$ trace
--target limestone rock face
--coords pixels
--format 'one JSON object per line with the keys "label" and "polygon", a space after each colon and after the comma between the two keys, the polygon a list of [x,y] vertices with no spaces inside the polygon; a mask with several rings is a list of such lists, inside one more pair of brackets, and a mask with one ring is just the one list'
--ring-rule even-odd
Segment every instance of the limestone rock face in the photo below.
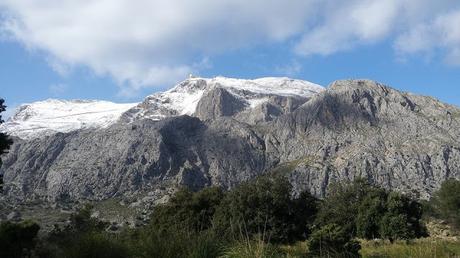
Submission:
{"label": "limestone rock face", "polygon": [[[126,114],[125,119],[106,128],[97,130],[86,129],[29,140],[16,139],[9,154],[3,157],[4,162],[0,173],[4,174],[6,197],[11,201],[42,199],[51,201],[88,199],[99,200],[120,196],[137,198],[155,191],[161,199],[162,193],[182,185],[197,189],[212,185],[230,188],[263,173],[285,173],[298,191],[307,189],[318,196],[324,196],[331,182],[363,177],[384,187],[427,199],[446,178],[460,178],[460,109],[440,102],[432,98],[403,93],[378,83],[366,80],[345,80],[335,82],[326,90],[311,96],[283,96],[267,95],[263,103],[248,109],[249,102],[243,100],[227,89],[219,87],[204,91],[192,114],[174,116],[156,121],[149,119],[133,119],[141,107]],[[196,86],[203,88],[206,82],[198,81]],[[156,103],[144,103],[145,108]]]}
{"label": "limestone rock face", "polygon": [[348,180],[358,177],[363,177],[387,188],[409,193],[413,193],[423,198],[428,198],[434,190],[438,188],[441,182],[450,177],[460,178],[460,120],[459,108],[444,104],[434,99],[400,92],[375,82],[364,80],[335,81],[327,91],[321,93],[292,113],[277,120],[269,127],[273,129],[266,138],[275,147],[274,156],[280,157],[280,162],[298,161],[298,165],[293,170],[291,176],[293,183],[301,189],[309,189],[317,195],[324,195],[328,184],[333,181]]}
{"label": "limestone rock face", "polygon": [[199,101],[196,108],[195,115],[199,118],[203,120],[208,120],[213,119],[224,116],[232,116],[244,110],[247,105],[245,102],[230,93],[226,90],[222,88],[215,88],[206,93]]}

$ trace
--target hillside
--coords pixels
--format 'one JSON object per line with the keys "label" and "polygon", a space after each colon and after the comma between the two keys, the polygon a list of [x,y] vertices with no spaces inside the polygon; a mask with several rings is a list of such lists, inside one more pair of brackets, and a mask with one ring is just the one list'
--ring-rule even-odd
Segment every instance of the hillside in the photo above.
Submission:
{"label": "hillside", "polygon": [[[326,89],[310,83],[284,78],[268,78],[250,81],[224,78],[207,79],[193,78],[181,83],[169,91],[148,96],[143,102],[128,109],[115,122],[97,129],[76,127],[70,131],[31,138],[14,138],[15,142],[1,169],[5,179],[5,193],[10,202],[38,199],[51,201],[88,200],[102,200],[115,197],[127,200],[142,200],[146,202],[156,202],[182,184],[197,190],[212,185],[231,188],[258,175],[268,173],[285,173],[297,191],[307,189],[317,196],[324,196],[331,182],[363,177],[386,188],[412,194],[420,198],[428,198],[446,178],[460,178],[460,109],[431,98],[401,92],[370,80],[344,80],[334,82]],[[10,122],[3,127],[9,130]]]}

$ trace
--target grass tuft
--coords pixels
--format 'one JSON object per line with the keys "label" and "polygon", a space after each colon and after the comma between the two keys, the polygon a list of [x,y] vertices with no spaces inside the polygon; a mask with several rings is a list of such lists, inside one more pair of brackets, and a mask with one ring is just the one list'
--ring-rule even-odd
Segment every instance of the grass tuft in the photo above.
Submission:
{"label": "grass tuft", "polygon": [[377,258],[411,258],[409,257],[418,258],[447,257],[460,257],[460,242],[456,241],[443,240],[437,239],[428,238],[412,241],[411,242],[399,241],[392,244],[385,241],[362,241],[361,245],[362,245],[361,253],[362,257]]}

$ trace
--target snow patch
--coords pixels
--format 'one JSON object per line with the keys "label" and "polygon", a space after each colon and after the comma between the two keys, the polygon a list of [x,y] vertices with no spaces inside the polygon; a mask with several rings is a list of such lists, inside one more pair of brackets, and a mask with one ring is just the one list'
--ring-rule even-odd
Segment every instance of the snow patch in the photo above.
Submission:
{"label": "snow patch", "polygon": [[45,136],[59,132],[69,132],[75,130],[89,128],[103,128],[112,124],[118,120],[122,113],[137,105],[137,103],[122,104],[118,104],[106,101],[80,100],[76,100],[68,101],[64,100],[48,99],[48,100],[25,104],[17,108],[15,115],[10,118],[4,124],[0,125],[0,131],[24,139],[28,139]]}
{"label": "snow patch", "polygon": [[197,104],[204,94],[218,87],[226,89],[230,93],[247,103],[248,108],[253,108],[268,101],[268,97],[273,96],[291,96],[310,97],[324,90],[322,86],[307,81],[291,79],[284,77],[268,77],[251,80],[229,78],[223,77],[207,78],[191,77],[165,92],[158,93],[148,96],[145,101],[127,113],[128,122],[134,121],[140,119],[146,119],[159,120],[168,117],[180,115],[193,115],[196,110]]}
{"label": "snow patch", "polygon": [[204,78],[192,77],[178,84],[170,90],[149,95],[140,103],[118,104],[106,101],[84,100],[74,100],[70,101],[51,99],[23,105],[17,108],[16,113],[5,123],[0,126],[0,132],[26,139],[31,139],[61,132],[68,132],[81,129],[92,128],[97,129],[106,127],[120,121],[129,123],[141,119],[160,120],[169,117],[181,115],[194,115],[198,104],[204,94],[218,87],[223,88],[247,104],[248,109],[254,108],[268,101],[271,96],[291,96],[310,97],[324,90],[321,86],[310,82],[282,77],[269,77],[251,80],[227,78],[226,77]]}

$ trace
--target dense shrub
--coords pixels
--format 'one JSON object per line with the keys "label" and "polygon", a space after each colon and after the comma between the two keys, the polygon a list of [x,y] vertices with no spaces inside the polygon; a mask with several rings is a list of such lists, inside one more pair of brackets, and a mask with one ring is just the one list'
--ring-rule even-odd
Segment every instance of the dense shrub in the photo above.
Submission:
{"label": "dense shrub", "polygon": [[456,227],[460,229],[460,181],[454,179],[450,179],[443,182],[440,189],[435,193],[431,201],[432,206],[435,211],[439,217],[449,222]]}
{"label": "dense shrub", "polygon": [[[4,154],[9,148],[12,143],[11,139],[9,139],[7,135],[3,133],[0,132],[0,155]],[[4,100],[0,98],[0,124],[4,122],[2,118],[2,117],[1,113],[5,111],[6,110],[6,106],[4,104]],[[1,158],[0,161],[0,167],[2,163],[2,162]]]}
{"label": "dense shrub", "polygon": [[[108,224],[95,218],[91,217],[92,205],[86,205],[70,216],[70,223],[63,227],[56,226],[48,235],[47,237],[41,244],[36,252],[41,257],[115,257],[127,257],[127,249],[110,234],[105,233]],[[125,256],[116,256],[120,254]]]}
{"label": "dense shrub", "polygon": [[156,207],[151,219],[151,226],[159,230],[170,230],[172,226],[181,229],[187,229],[187,231],[193,231],[197,232],[210,228],[213,216],[217,207],[220,203],[224,195],[221,189],[216,187],[210,187],[197,192],[192,192],[185,188],[178,191],[171,199],[168,203]]}
{"label": "dense shrub", "polygon": [[214,217],[215,229],[219,232],[225,233],[226,236],[240,237],[253,236],[258,234],[263,236],[267,240],[271,242],[292,242],[301,239],[305,239],[308,235],[309,231],[309,227],[312,223],[317,210],[317,200],[308,193],[304,192],[298,198],[292,198],[292,191],[291,185],[286,178],[282,177],[271,178],[267,177],[261,177],[251,182],[243,184],[226,194]]}
{"label": "dense shrub", "polygon": [[100,232],[86,232],[75,237],[64,245],[62,247],[62,252],[61,257],[72,258],[90,258],[94,257],[101,258],[124,258],[129,256],[128,249],[125,244],[118,241],[114,236]]}
{"label": "dense shrub", "polygon": [[388,239],[391,241],[398,239],[409,239],[418,238],[423,236],[427,236],[427,231],[421,221],[422,213],[422,208],[421,204],[405,196],[395,192],[392,192],[387,195],[386,201],[385,212],[382,217],[380,224],[380,234],[382,238]]}
{"label": "dense shrub", "polygon": [[338,184],[333,186],[329,194],[322,203],[318,215],[317,224],[320,225],[336,224],[341,226],[343,231],[351,237],[358,237],[367,239],[382,238],[393,240],[398,239],[409,239],[421,237],[427,235],[425,227],[421,221],[422,215],[422,205],[419,203],[403,195],[393,192],[389,192],[379,187],[373,186],[362,180],[358,180],[349,184]]}
{"label": "dense shrub", "polygon": [[38,232],[40,228],[36,223],[29,221],[19,223],[5,222],[0,224],[0,257],[9,257],[13,258],[18,257],[24,257],[29,256],[31,252],[34,248],[36,244],[36,237]]}
{"label": "dense shrub", "polygon": [[380,189],[371,190],[370,188],[368,193],[361,201],[358,207],[358,212],[356,218],[356,222],[357,236],[363,238],[367,239],[371,239],[380,238],[380,228],[382,217],[386,210],[386,192]]}
{"label": "dense shrub", "polygon": [[323,226],[317,230],[313,232],[309,240],[309,255],[315,257],[359,257],[360,244],[355,240],[351,238],[349,233],[343,228],[335,224],[329,224]]}
{"label": "dense shrub", "polygon": [[56,226],[49,235],[48,240],[58,245],[66,245],[70,241],[74,241],[82,235],[93,232],[103,232],[108,225],[108,223],[105,223],[95,218],[91,217],[92,205],[86,205],[70,216],[70,223],[63,227],[64,228]]}
{"label": "dense shrub", "polygon": [[[125,229],[121,232],[115,233],[106,231],[108,224],[91,217],[92,210],[91,206],[87,206],[70,216],[70,223],[64,227],[56,227],[51,233],[36,244],[35,237],[39,227],[31,222],[22,224],[4,223],[0,227],[0,257],[19,257],[32,255],[36,257],[242,257],[276,257],[288,254],[280,243],[291,243],[308,238],[308,254],[305,247],[301,253],[312,256],[347,257],[358,256],[360,245],[353,239],[358,238],[412,239],[424,235],[425,229],[421,222],[422,208],[421,204],[403,195],[372,186],[362,180],[347,184],[337,184],[331,188],[327,197],[321,202],[306,192],[293,196],[292,186],[286,178],[264,176],[241,185],[230,191],[224,192],[218,188],[207,188],[196,193],[182,188],[165,204],[157,206],[154,211],[149,225],[135,229]],[[444,205],[451,216],[455,213],[455,198],[448,196],[440,190],[437,199],[438,206]],[[456,187],[448,186],[448,193],[455,193]]]}
{"label": "dense shrub", "polygon": [[[0,133],[0,167],[2,166],[2,162],[1,155],[2,155],[7,152],[7,151],[12,143],[12,140],[5,134],[1,132]],[[0,124],[1,124],[5,121],[3,121],[1,113],[5,111],[6,110],[6,106],[4,104],[4,100],[0,98]],[[3,174],[0,174],[0,194],[4,193],[3,192],[3,184],[4,186],[3,178]]]}
{"label": "dense shrub", "polygon": [[327,195],[321,203],[321,207],[317,216],[316,224],[323,226],[325,225],[332,224],[340,225],[343,231],[353,237],[357,237],[357,220],[359,217],[359,208],[363,201],[374,189],[371,185],[362,179],[359,179],[351,183],[334,183],[329,186]]}

